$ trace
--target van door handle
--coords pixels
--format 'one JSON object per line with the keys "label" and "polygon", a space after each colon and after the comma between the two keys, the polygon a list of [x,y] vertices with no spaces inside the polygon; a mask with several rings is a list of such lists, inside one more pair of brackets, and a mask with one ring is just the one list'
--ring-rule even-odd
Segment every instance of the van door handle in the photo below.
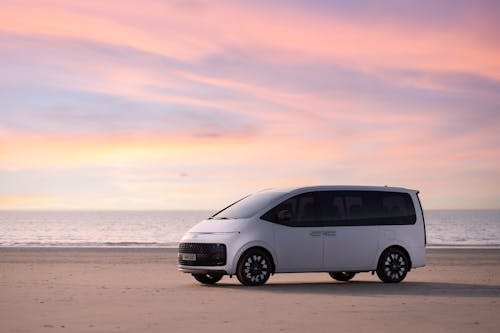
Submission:
{"label": "van door handle", "polygon": [[323,233],[323,235],[328,236],[336,236],[336,231],[327,231]]}
{"label": "van door handle", "polygon": [[318,231],[312,231],[314,232],[310,232],[310,236],[317,237],[322,235],[322,232]]}

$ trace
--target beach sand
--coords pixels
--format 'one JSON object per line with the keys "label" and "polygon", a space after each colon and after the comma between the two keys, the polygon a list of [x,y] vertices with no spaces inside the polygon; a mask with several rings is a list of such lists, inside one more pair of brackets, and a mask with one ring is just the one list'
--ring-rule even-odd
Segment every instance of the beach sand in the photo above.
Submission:
{"label": "beach sand", "polygon": [[427,249],[427,267],[412,270],[404,282],[397,284],[384,284],[369,273],[361,273],[348,283],[335,282],[325,273],[303,274],[276,274],[262,287],[242,287],[235,278],[224,277],[216,286],[205,286],[198,283],[189,275],[176,271],[176,251],[172,249],[26,249],[4,248],[0,250],[0,332],[222,332],[426,332],[500,332],[500,249]]}

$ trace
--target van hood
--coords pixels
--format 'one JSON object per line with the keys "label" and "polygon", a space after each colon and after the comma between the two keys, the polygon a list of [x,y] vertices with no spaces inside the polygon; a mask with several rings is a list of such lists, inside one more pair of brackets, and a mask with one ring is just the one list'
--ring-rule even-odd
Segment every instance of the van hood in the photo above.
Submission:
{"label": "van hood", "polygon": [[202,221],[196,225],[191,228],[188,232],[195,233],[203,233],[226,232],[240,232],[248,226],[249,220],[247,219],[208,219]]}

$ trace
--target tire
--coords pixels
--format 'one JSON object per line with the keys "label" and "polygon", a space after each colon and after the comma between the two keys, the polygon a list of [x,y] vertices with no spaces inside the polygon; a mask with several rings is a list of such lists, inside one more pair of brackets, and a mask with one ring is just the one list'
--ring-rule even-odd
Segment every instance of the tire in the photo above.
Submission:
{"label": "tire", "polygon": [[271,273],[271,258],[263,251],[259,249],[249,249],[241,256],[238,263],[237,272],[237,277],[241,284],[248,286],[257,286],[265,284],[269,277]]}
{"label": "tire", "polygon": [[345,282],[350,280],[357,274],[354,272],[330,272],[329,274],[334,280],[341,281]]}
{"label": "tire", "polygon": [[221,280],[223,276],[222,274],[212,274],[209,273],[205,274],[192,274],[195,279],[200,283],[209,285],[214,284]]}
{"label": "tire", "polygon": [[398,283],[402,281],[406,276],[409,269],[409,260],[404,252],[396,248],[389,248],[383,252],[379,259],[377,270],[377,276],[385,283]]}

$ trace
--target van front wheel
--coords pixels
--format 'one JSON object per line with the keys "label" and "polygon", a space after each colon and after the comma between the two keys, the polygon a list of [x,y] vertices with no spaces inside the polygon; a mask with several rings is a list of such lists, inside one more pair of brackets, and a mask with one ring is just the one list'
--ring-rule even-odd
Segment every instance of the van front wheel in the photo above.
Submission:
{"label": "van front wheel", "polygon": [[263,251],[259,249],[250,249],[245,252],[240,258],[237,269],[237,277],[240,282],[244,285],[250,286],[254,286],[263,285],[268,279],[271,273],[271,258]]}
{"label": "van front wheel", "polygon": [[408,259],[404,253],[400,250],[396,248],[389,248],[382,253],[379,260],[377,270],[377,275],[383,282],[388,283],[397,283],[402,281],[406,277],[409,267],[409,263]]}
{"label": "van front wheel", "polygon": [[356,274],[355,272],[330,272],[329,274],[334,280],[341,281],[348,281],[352,279]]}

